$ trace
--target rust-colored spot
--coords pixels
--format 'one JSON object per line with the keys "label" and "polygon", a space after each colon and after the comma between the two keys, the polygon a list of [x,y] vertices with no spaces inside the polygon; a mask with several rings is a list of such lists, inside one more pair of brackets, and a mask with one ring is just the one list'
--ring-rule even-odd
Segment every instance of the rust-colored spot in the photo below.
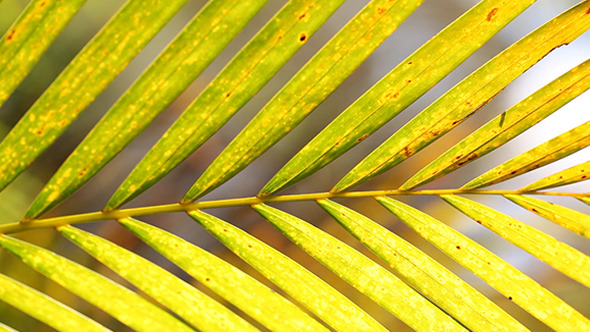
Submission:
{"label": "rust-colored spot", "polygon": [[305,18],[306,14],[305,13],[301,15],[298,17],[298,20],[301,20]]}
{"label": "rust-colored spot", "polygon": [[413,80],[407,80],[407,84],[410,84],[412,81]]}
{"label": "rust-colored spot", "polygon": [[387,10],[384,8],[377,8],[377,13],[381,15],[385,13]]}
{"label": "rust-colored spot", "polygon": [[355,140],[360,143],[361,142],[369,136],[369,134],[367,133],[365,134],[364,134],[360,137]]}
{"label": "rust-colored spot", "polygon": [[412,154],[408,146],[407,146],[403,148],[403,153],[406,157],[410,157]]}
{"label": "rust-colored spot", "polygon": [[534,212],[538,212],[539,211],[534,208],[530,209]]}
{"label": "rust-colored spot", "polygon": [[7,38],[8,41],[12,40],[16,31],[14,28],[8,35]]}
{"label": "rust-colored spot", "polygon": [[585,14],[590,14],[590,7],[589,7]]}
{"label": "rust-colored spot", "polygon": [[68,123],[68,121],[66,120],[62,120],[64,121],[60,122],[60,124],[62,127],[67,125]]}
{"label": "rust-colored spot", "polygon": [[299,41],[304,42],[306,41],[307,37],[306,33],[302,33],[299,38]]}
{"label": "rust-colored spot", "polygon": [[513,298],[510,296],[508,298],[511,302]]}
{"label": "rust-colored spot", "polygon": [[460,246],[456,246],[456,247],[459,251],[461,248]]}
{"label": "rust-colored spot", "polygon": [[226,94],[226,98],[229,98],[231,96],[232,92],[229,92]]}
{"label": "rust-colored spot", "polygon": [[411,61],[410,61],[406,64],[411,65],[414,63]]}
{"label": "rust-colored spot", "polygon": [[206,278],[205,281],[208,282],[210,281],[210,278]]}
{"label": "rust-colored spot", "polygon": [[44,7],[46,4],[46,2],[44,1],[40,3],[40,7]]}
{"label": "rust-colored spot", "polygon": [[488,14],[486,18],[486,21],[490,22],[492,19],[496,14],[498,10],[498,8],[493,8]]}
{"label": "rust-colored spot", "polygon": [[281,35],[277,36],[277,40],[281,40],[283,37],[284,36]]}
{"label": "rust-colored spot", "polygon": [[477,220],[475,221],[479,224],[482,224],[482,221],[481,220]]}

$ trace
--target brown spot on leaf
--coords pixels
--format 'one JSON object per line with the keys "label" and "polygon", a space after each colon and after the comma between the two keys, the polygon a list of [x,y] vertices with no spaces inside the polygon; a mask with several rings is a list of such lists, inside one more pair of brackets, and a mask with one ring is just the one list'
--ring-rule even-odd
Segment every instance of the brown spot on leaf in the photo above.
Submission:
{"label": "brown spot on leaf", "polygon": [[459,251],[461,248],[460,246],[456,246],[456,247]]}
{"label": "brown spot on leaf", "polygon": [[369,134],[367,133],[365,134],[364,134],[360,137],[355,140],[359,143],[361,142],[369,136]]}
{"label": "brown spot on leaf", "polygon": [[590,14],[590,6],[586,12],[586,14]]}
{"label": "brown spot on leaf", "polygon": [[496,14],[498,10],[498,8],[493,8],[488,14],[486,18],[486,21],[490,22]]}
{"label": "brown spot on leaf", "polygon": [[377,8],[377,13],[381,15],[385,13],[387,10],[384,8]]}
{"label": "brown spot on leaf", "polygon": [[299,38],[300,43],[301,42],[305,42],[307,38],[307,37],[306,33],[302,33]]}
{"label": "brown spot on leaf", "polygon": [[46,1],[44,1],[40,3],[40,7],[44,7],[46,5]]}
{"label": "brown spot on leaf", "polygon": [[8,35],[7,38],[8,41],[12,40],[16,31],[14,28]]}
{"label": "brown spot on leaf", "polygon": [[508,298],[511,302],[513,298],[510,296]]}
{"label": "brown spot on leaf", "polygon": [[231,96],[232,92],[229,92],[226,94],[226,98],[229,98]]}
{"label": "brown spot on leaf", "polygon": [[298,17],[298,20],[301,20],[305,18],[306,14],[305,13],[301,15]]}

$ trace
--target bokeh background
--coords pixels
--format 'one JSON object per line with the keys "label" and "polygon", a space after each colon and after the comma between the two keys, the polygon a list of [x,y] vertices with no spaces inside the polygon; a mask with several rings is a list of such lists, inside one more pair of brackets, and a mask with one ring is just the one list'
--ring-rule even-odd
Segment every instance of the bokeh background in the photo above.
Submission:
{"label": "bokeh background", "polygon": [[[290,134],[237,176],[204,198],[213,199],[252,196],[302,147],[328,123],[383,76],[430,38],[477,2],[473,0],[426,0],[422,6],[341,86]],[[189,0],[187,4],[125,70],[36,162],[0,195],[0,223],[14,222],[20,219],[35,196],[90,129],[204,4],[205,0]],[[349,20],[369,1],[348,0],[333,16],[250,102],[204,145],[159,183],[130,203],[129,207],[177,202],[209,164],[269,99]],[[335,162],[289,189],[284,193],[308,193],[328,190],[359,161],[406,122],[459,81],[504,49],[543,23],[577,3],[573,0],[539,0],[448,76],[396,118]],[[245,29],[190,87],[171,105],[130,145],[92,180],[70,198],[47,214],[53,216],[98,211],[146,152],[233,56],[287,1],[271,0]],[[586,33],[569,45],[555,50],[514,82],[474,117],[470,118],[443,138],[392,170],[362,185],[358,189],[391,189],[397,187],[446,148],[451,146],[467,134],[590,56],[590,34]],[[4,136],[71,60],[124,2],[88,0],[13,95],[0,110],[0,137]],[[560,296],[585,315],[590,317],[590,291],[467,218],[437,198],[412,196],[400,199],[444,221],[485,246]],[[456,188],[490,168],[590,119],[590,93],[585,93],[524,134],[497,151],[426,186],[430,188]],[[207,211],[247,230],[297,260],[348,295],[392,330],[406,330],[405,325],[347,285],[291,244],[248,207],[236,207]],[[515,316],[534,331],[543,331],[546,327],[415,235],[372,199],[354,199],[341,202],[380,222],[439,260]],[[15,277],[96,319],[108,319],[106,315],[2,252],[0,256],[0,272]],[[247,271],[252,271],[183,213],[146,216],[143,220],[171,231],[221,256]],[[582,238],[500,198],[483,198],[477,199],[547,232],[586,253],[590,253],[590,244]],[[112,221],[80,225],[154,261],[189,281],[188,276]],[[89,266],[120,282],[125,282],[50,230],[28,232],[17,235]],[[371,256],[367,251],[314,204],[309,202],[275,205],[317,225]],[[590,150],[585,149],[572,156],[494,187],[500,189],[515,189],[554,172],[590,159]],[[31,331],[51,330],[4,304],[0,303],[0,320],[20,330]],[[0,2],[0,33],[4,33],[29,1],[5,0]],[[590,214],[590,207],[572,199],[552,200]],[[589,191],[585,182],[563,188],[574,191]],[[119,331],[127,328],[112,320],[109,327]]]}

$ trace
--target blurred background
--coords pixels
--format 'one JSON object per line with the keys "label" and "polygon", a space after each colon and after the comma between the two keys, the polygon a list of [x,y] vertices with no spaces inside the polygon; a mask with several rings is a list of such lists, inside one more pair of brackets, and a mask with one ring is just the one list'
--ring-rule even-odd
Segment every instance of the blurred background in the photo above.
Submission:
{"label": "blurred background", "polygon": [[[203,198],[204,200],[253,196],[301,148],[327,124],[382,77],[439,31],[475,4],[475,0],[427,0],[355,73],[289,135],[233,179]],[[39,159],[0,195],[1,224],[19,220],[42,187],[92,127],[205,3],[201,0],[189,0],[187,4],[122,73]],[[209,164],[260,109],[333,35],[369,1],[351,0],[346,2],[261,91],[211,139],[155,186],[131,202],[127,207],[155,205],[177,202]],[[283,193],[306,193],[327,191],[358,162],[405,123],[459,81],[504,49],[539,26],[578,2],[573,0],[539,0],[448,76],[393,120],[338,160]],[[154,121],[136,140],[80,190],[45,216],[53,216],[99,211],[136,164],[180,114],[235,54],[287,1],[271,0],[246,28],[187,90]],[[482,110],[441,139],[400,165],[362,185],[358,189],[394,189],[445,149],[451,146],[472,131],[530,94],[588,58],[590,54],[590,34],[586,33],[569,45],[555,50],[514,82]],[[0,137],[4,136],[71,60],[124,2],[88,0],[13,95],[0,110]],[[428,213],[477,241],[545,286],[585,315],[590,316],[590,291],[472,221],[437,198],[412,196],[399,199]],[[489,169],[533,147],[590,119],[590,93],[585,93],[507,145],[473,163],[430,184],[425,188],[456,188]],[[207,211],[248,231],[298,261],[348,295],[391,330],[409,329],[394,317],[348,286],[293,245],[248,207],[236,207]],[[545,326],[418,237],[372,199],[341,200],[341,202],[383,224],[450,268],[534,331],[547,330]],[[0,271],[32,286],[98,320],[104,321],[108,316],[67,292],[1,251]],[[249,268],[226,250],[187,216],[178,213],[143,217],[143,220],[173,232],[250,272]],[[588,254],[590,250],[588,241],[499,197],[477,197],[478,200],[542,230]],[[188,276],[112,221],[79,225],[145,256],[189,281]],[[101,272],[121,283],[125,282],[50,230],[24,232],[17,236],[49,248]],[[320,227],[367,254],[372,255],[312,202],[274,205]],[[585,149],[567,158],[493,187],[499,189],[515,189],[547,175],[590,159],[590,149]],[[0,320],[20,330],[29,331],[51,330],[1,302]],[[29,1],[3,0],[0,4],[0,33],[4,33]],[[552,199],[553,201],[590,214],[590,207],[573,199]],[[589,191],[585,182],[563,188],[569,191]],[[116,330],[126,330],[117,321],[108,326]]]}

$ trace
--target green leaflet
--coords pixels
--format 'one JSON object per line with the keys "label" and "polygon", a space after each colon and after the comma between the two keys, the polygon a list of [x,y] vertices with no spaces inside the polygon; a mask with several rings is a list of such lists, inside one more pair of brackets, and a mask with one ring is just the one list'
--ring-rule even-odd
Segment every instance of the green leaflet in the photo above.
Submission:
{"label": "green leaflet", "polygon": [[228,248],[288,294],[337,331],[386,331],[386,329],[356,305],[336,290],[303,267],[286,256],[245,232],[219,219],[200,211],[189,211],[188,214],[224,244]]}
{"label": "green leaflet", "polygon": [[[497,32],[531,4],[534,0],[508,2],[497,0],[490,0],[481,2],[452,23],[395,68],[362,96],[312,140],[277,173],[261,191],[259,195],[270,195],[306,177],[332,161],[368,136],[412,103],[455,68]],[[461,43],[461,41],[469,38],[470,43]]]}
{"label": "green leaflet", "polygon": [[343,82],[424,0],[400,1],[378,0],[371,2],[360,12],[307,63],[291,80],[257,115],[213,162],[201,176],[184,197],[183,201],[191,201],[203,195],[226,181],[243,169],[293,129]]}
{"label": "green leaflet", "polygon": [[133,329],[140,331],[194,331],[186,325],[163,310],[136,294],[97,273],[53,253],[47,250],[7,236],[0,236],[0,246],[21,258],[23,262],[85,300],[98,307]]}
{"label": "green leaflet", "polygon": [[41,293],[4,275],[0,274],[0,300],[5,302],[31,316],[60,331],[70,331],[74,332],[87,331],[109,331],[109,330],[87,317],[72,309]]}
{"label": "green leaflet", "polygon": [[185,4],[187,0],[129,0],[125,5],[84,48],[26,113],[0,144],[0,189],[2,189],[33,162],[40,153],[44,151],[95,98],[125,67],[132,59],[160,30],[165,23]]}
{"label": "green leaflet", "polygon": [[543,166],[567,156],[582,149],[590,144],[590,121],[587,122],[533,148],[503,163],[470,181],[460,188],[466,190],[473,189],[494,184],[511,178]]}
{"label": "green leaflet", "polygon": [[490,121],[455,145],[414,175],[398,189],[403,190],[409,190],[449,173],[494,150],[542,120],[564,105],[590,88],[590,59],[574,68]]}
{"label": "green leaflet", "polygon": [[36,63],[49,46],[78,11],[86,0],[33,0],[27,6],[20,16],[0,39],[0,107],[4,103]]}
{"label": "green leaflet", "polygon": [[387,197],[376,197],[378,201],[407,225],[443,252],[489,284],[509,299],[556,331],[582,331],[590,329],[590,321],[570,306],[533,280],[486,249],[443,223],[418,210]]}
{"label": "green leaflet", "polygon": [[439,138],[483,107],[511,82],[557,47],[569,43],[590,28],[590,18],[586,13],[590,1],[575,7],[545,24],[495,57],[459,83],[405,125],[352,169],[331,191],[337,192],[343,191],[390,169]]}
{"label": "green leaflet", "polygon": [[531,191],[545,189],[574,183],[586,180],[588,179],[588,170],[590,170],[590,160],[557,173],[548,176],[544,178],[534,182],[520,189],[523,191]]}
{"label": "green leaflet", "polygon": [[552,203],[542,200],[522,195],[506,195],[504,196],[519,205],[571,231],[590,239],[590,216],[586,214]]}
{"label": "green leaflet", "polygon": [[590,257],[562,242],[526,224],[474,201],[455,195],[443,195],[440,197],[471,218],[537,258],[586,286],[590,288]]}
{"label": "green leaflet", "polygon": [[300,0],[291,0],[281,10],[233,59],[184,112],[135,168],[107,203],[105,210],[114,209],[127,202],[154,184],[194,151],[224,124],[249,100],[254,96],[336,10],[345,0],[304,1]]}
{"label": "green leaflet", "polygon": [[70,226],[63,226],[58,228],[61,234],[111,269],[133,284],[139,289],[166,307],[200,331],[259,331],[227,308],[169,272],[149,261],[107,240]]}
{"label": "green leaflet", "polygon": [[346,281],[404,322],[417,331],[461,331],[465,328],[401,280],[379,265],[346,244],[300,219],[266,205],[261,204],[251,206],[277,228],[294,243]]}
{"label": "green leaflet", "polygon": [[318,204],[337,220],[344,227],[373,252],[387,263],[402,279],[456,319],[469,329],[473,331],[527,331],[529,330],[476,290],[420,250],[370,219],[348,208],[328,200],[318,200]]}
{"label": "green leaflet", "polygon": [[305,313],[301,309],[272,290],[240,270],[212,254],[174,235],[155,227],[131,218],[119,219],[120,223],[131,231],[143,241],[152,247],[181,268],[200,282],[269,329],[275,331],[301,330],[315,326],[314,319]]}
{"label": "green leaflet", "polygon": [[57,204],[76,190],[94,175],[132,140],[196,78],[242,29],[268,0],[214,0],[209,2],[133,85],[124,94],[62,165],[36,198],[25,215],[25,219],[35,218]]}

